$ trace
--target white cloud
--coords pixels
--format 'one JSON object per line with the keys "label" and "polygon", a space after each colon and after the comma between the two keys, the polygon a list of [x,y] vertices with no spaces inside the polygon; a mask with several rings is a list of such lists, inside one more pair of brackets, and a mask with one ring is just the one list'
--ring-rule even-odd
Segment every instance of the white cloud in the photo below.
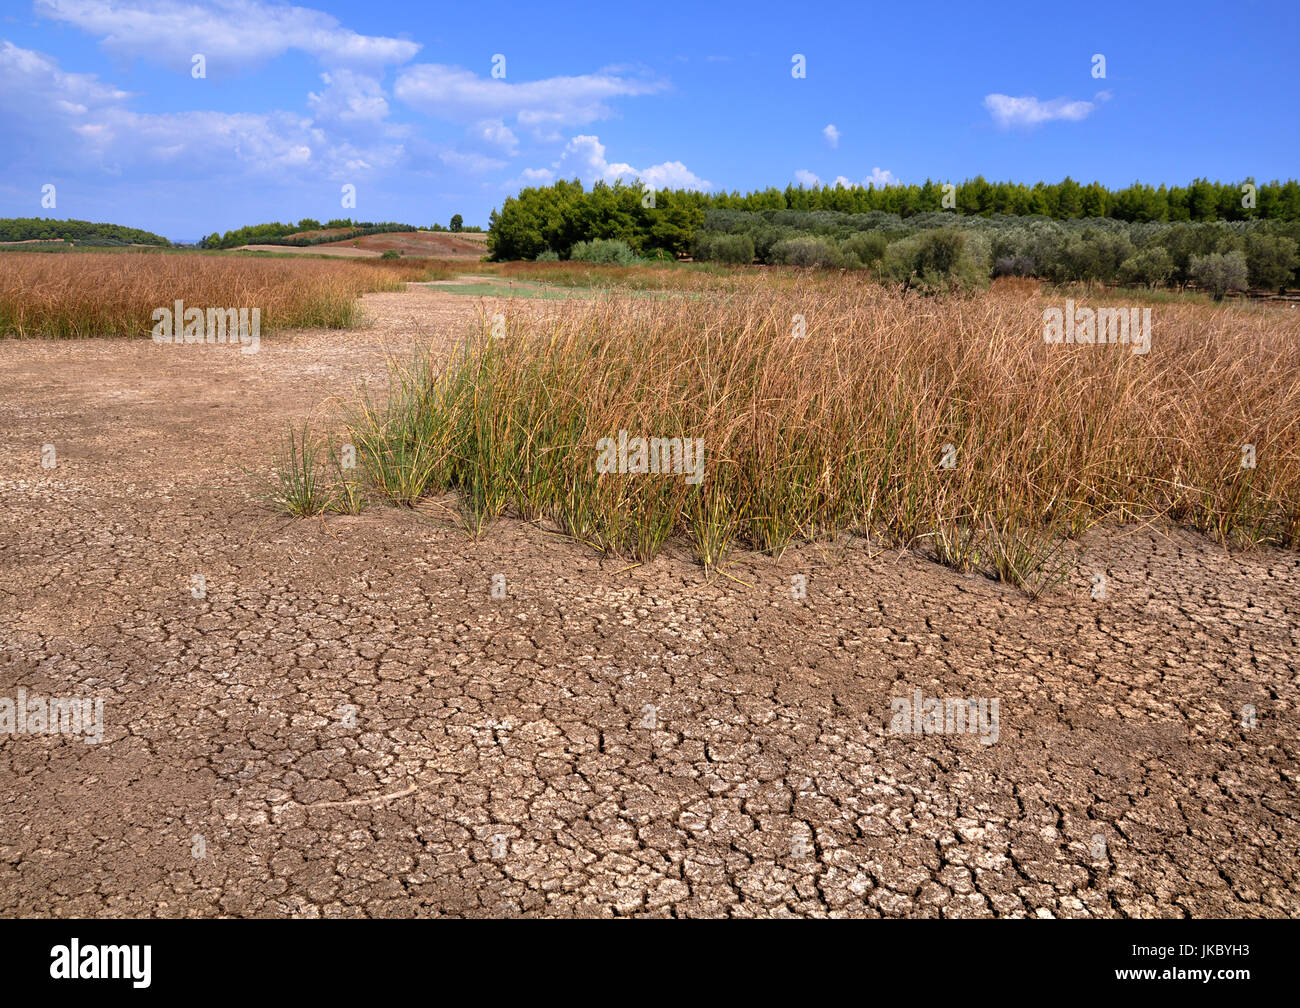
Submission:
{"label": "white cloud", "polygon": [[[1096,107],[1093,101],[1071,101],[1061,98],[1043,102],[1032,96],[1015,97],[999,94],[988,94],[983,103],[997,125],[1004,130],[1015,127],[1030,128],[1043,123],[1057,120],[1080,121],[1092,113]],[[1100,102],[1110,98],[1106,91],[1096,96]]]}
{"label": "white cloud", "polygon": [[321,74],[321,80],[327,87],[319,94],[309,92],[307,102],[308,106],[318,119],[346,123],[378,123],[387,117],[389,108],[379,81],[371,76],[344,69]]}
{"label": "white cloud", "polygon": [[837,148],[841,135],[839,130],[832,124],[828,124],[822,132],[828,144],[832,148]]}
{"label": "white cloud", "polygon": [[638,179],[655,189],[690,189],[704,191],[712,189],[712,183],[698,177],[679,161],[665,162],[642,169],[637,169],[627,163],[610,163],[605,158],[606,149],[596,136],[580,135],[572,138],[566,146],[561,158],[554,166],[561,177],[577,176],[585,182],[621,180],[626,183],[632,183]]}
{"label": "white cloud", "polygon": [[394,95],[410,106],[435,117],[455,121],[495,119],[512,119],[539,132],[553,132],[556,127],[580,125],[608,117],[613,112],[605,102],[617,98],[651,94],[663,89],[663,83],[629,78],[606,72],[570,77],[556,77],[521,83],[481,76],[459,66],[422,64],[407,68],[399,74],[394,87]]}
{"label": "white cloud", "polygon": [[464,152],[453,150],[443,150],[438,155],[442,162],[455,170],[470,174],[482,174],[487,172],[499,170],[507,165],[506,161],[489,157],[473,152]]}
{"label": "white cloud", "polygon": [[506,181],[499,186],[503,191],[514,192],[520,189],[535,186],[545,186],[554,181],[556,177],[555,172],[545,168],[539,169],[527,168],[517,178]]}
{"label": "white cloud", "polygon": [[[830,185],[834,187],[842,187],[849,188],[855,185],[864,187],[873,186],[877,188],[899,184],[899,180],[890,171],[875,167],[870,175],[859,182],[855,182],[844,175],[838,175]],[[795,181],[800,185],[806,188],[820,187],[824,185],[821,179],[815,174],[805,169],[799,169],[794,173]]]}
{"label": "white cloud", "polygon": [[332,178],[349,177],[398,162],[404,154],[401,145],[378,144],[359,147],[340,136],[329,134],[308,118],[284,112],[234,114],[199,110],[160,114],[139,113],[128,107],[131,95],[99,81],[94,75],[64,73],[51,57],[4,42],[0,44],[0,92],[12,99],[0,105],[0,134],[22,141],[21,147],[39,154],[44,169],[92,167],[114,175],[131,171],[139,177],[161,177],[179,168],[192,177],[215,171],[230,171],[261,177],[302,177],[304,173]]}
{"label": "white cloud", "polygon": [[61,116],[70,117],[86,116],[90,111],[118,105],[131,97],[129,93],[100,82],[95,75],[63,72],[53,59],[41,53],[21,48],[6,40],[0,43],[0,91],[10,98],[21,99],[4,102],[3,111],[36,121],[48,114],[44,104]]}
{"label": "white cloud", "polygon": [[201,53],[206,57],[210,77],[224,65],[248,65],[297,49],[313,55],[332,66],[401,64],[413,58],[421,47],[418,43],[396,38],[363,35],[342,27],[337,19],[321,11],[258,0],[34,0],[37,15],[73,25],[101,38],[105,50],[122,55],[155,59],[167,65],[189,67],[192,54]]}
{"label": "white cloud", "polygon": [[485,145],[499,150],[509,156],[514,156],[518,146],[518,139],[511,129],[504,124],[500,119],[480,121],[470,128],[469,136]]}

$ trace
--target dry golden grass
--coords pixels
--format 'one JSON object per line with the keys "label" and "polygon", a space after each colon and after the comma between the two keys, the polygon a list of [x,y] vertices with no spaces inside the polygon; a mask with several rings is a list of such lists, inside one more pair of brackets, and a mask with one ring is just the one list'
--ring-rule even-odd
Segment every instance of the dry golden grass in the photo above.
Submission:
{"label": "dry golden grass", "polygon": [[367,291],[400,289],[405,280],[430,276],[430,264],[417,262],[258,258],[158,252],[117,252],[65,254],[0,253],[0,336],[73,338],[147,336],[151,332],[153,311],[181,299],[187,306],[207,308],[260,308],[262,331],[287,328],[344,328],[354,323],[357,295]]}
{"label": "dry golden grass", "polygon": [[[974,297],[933,299],[902,295],[849,275],[765,273],[736,280],[731,293],[665,300],[601,298],[509,330],[503,340],[476,334],[462,360],[447,371],[418,366],[401,373],[389,404],[360,410],[351,430],[374,486],[400,502],[451,488],[479,523],[506,510],[545,518],[597,548],[646,559],[674,535],[689,541],[705,564],[715,564],[733,543],[768,551],[845,530],[867,532],[916,546],[956,568],[977,568],[1035,590],[1048,584],[1061,544],[1096,522],[1171,519],[1228,540],[1296,546],[1300,520],[1300,317],[1283,309],[1155,304],[1150,353],[1136,356],[1124,345],[1048,345],[1042,339],[1042,309],[1061,302],[1022,284]],[[621,431],[648,438],[699,437],[705,448],[705,479],[693,486],[680,475],[599,474],[597,442]],[[1255,446],[1255,468],[1242,468],[1242,445]],[[796,314],[806,318],[807,338],[791,336]],[[955,468],[941,466],[945,444],[955,448]],[[1112,305],[1102,290],[1091,303]]]}

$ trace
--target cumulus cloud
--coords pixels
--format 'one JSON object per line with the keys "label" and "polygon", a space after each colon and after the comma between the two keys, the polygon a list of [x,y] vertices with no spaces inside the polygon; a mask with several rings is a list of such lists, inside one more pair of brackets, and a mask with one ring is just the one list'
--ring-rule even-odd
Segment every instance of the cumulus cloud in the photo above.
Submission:
{"label": "cumulus cloud", "polygon": [[1098,103],[1109,98],[1109,92],[1100,92],[1093,101],[1058,99],[1044,102],[1032,96],[1014,97],[1001,94],[988,94],[983,103],[998,127],[1003,129],[1020,128],[1030,128],[1051,121],[1080,121],[1088,117],[1095,109]]}
{"label": "cumulus cloud", "polygon": [[504,120],[512,119],[539,132],[552,131],[557,127],[581,125],[608,117],[613,112],[607,103],[612,99],[650,94],[665,88],[661,82],[631,78],[608,72],[515,83],[480,75],[459,66],[421,64],[402,70],[394,85],[394,95],[408,105],[431,116],[452,121]]}
{"label": "cumulus cloud", "polygon": [[577,176],[585,182],[620,180],[629,184],[638,179],[654,189],[689,189],[704,191],[712,189],[712,183],[698,177],[679,161],[665,162],[640,169],[625,163],[612,163],[606,160],[606,149],[596,136],[580,135],[572,138],[565,148],[560,160],[553,165],[559,175],[563,177]]}
{"label": "cumulus cloud", "polygon": [[871,174],[862,180],[858,184],[864,187],[871,186],[876,188],[880,188],[899,184],[899,179],[891,172],[877,167],[873,167]]}
{"label": "cumulus cloud", "polygon": [[0,91],[15,100],[0,104],[0,134],[22,140],[27,149],[41,152],[41,165],[47,169],[92,167],[114,175],[130,171],[147,178],[179,166],[191,175],[215,171],[284,178],[310,173],[331,178],[349,177],[394,163],[402,157],[402,146],[382,143],[359,148],[344,137],[329,135],[309,118],[285,112],[235,114],[200,110],[158,114],[138,113],[128,105],[133,96],[99,80],[94,75],[65,73],[50,56],[3,42],[0,46]]}
{"label": "cumulus cloud", "polygon": [[417,54],[421,46],[408,40],[362,35],[343,27],[335,17],[308,8],[251,0],[35,0],[35,10],[39,16],[70,24],[100,38],[104,49],[117,55],[155,59],[168,65],[189,67],[192,54],[201,53],[206,57],[210,75],[224,65],[248,65],[297,49],[310,54],[330,65],[384,65],[405,63]]}
{"label": "cumulus cloud", "polygon": [[518,177],[502,183],[500,187],[503,191],[516,191],[522,188],[547,185],[553,182],[556,177],[555,172],[544,168],[527,168]]}
{"label": "cumulus cloud", "polygon": [[372,76],[344,69],[320,74],[321,80],[326,86],[322,93],[308,93],[307,104],[317,118],[345,123],[375,123],[384,120],[388,115],[389,107],[378,79]]}
{"label": "cumulus cloud", "polygon": [[477,123],[469,130],[470,137],[484,145],[499,150],[510,157],[515,155],[518,145],[518,140],[514,132],[499,119],[493,120],[484,120]]}
{"label": "cumulus cloud", "polygon": [[[857,185],[864,187],[873,186],[877,188],[899,184],[898,178],[890,171],[875,167],[870,175],[857,183],[843,175],[837,176],[830,186],[847,188]],[[820,187],[825,184],[817,175],[805,169],[799,169],[794,173],[795,181],[800,185],[806,188]]]}
{"label": "cumulus cloud", "polygon": [[834,124],[828,124],[822,131],[824,137],[831,148],[837,148],[841,134]]}
{"label": "cumulus cloud", "polygon": [[7,101],[0,108],[5,115],[37,122],[53,111],[63,118],[83,117],[94,111],[118,105],[131,97],[129,93],[99,81],[94,74],[65,73],[52,58],[38,52],[21,48],[6,40],[0,43],[0,92],[22,100]]}

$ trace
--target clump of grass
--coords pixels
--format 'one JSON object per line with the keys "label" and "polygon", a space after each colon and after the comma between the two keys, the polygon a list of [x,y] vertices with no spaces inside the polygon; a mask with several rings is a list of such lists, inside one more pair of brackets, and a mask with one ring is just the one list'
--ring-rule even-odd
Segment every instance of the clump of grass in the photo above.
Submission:
{"label": "clump of grass", "polygon": [[307,517],[324,513],[335,505],[335,492],[328,479],[321,455],[321,441],[311,433],[309,425],[305,423],[299,429],[291,425],[282,441],[273,468],[273,479],[268,480],[263,499],[273,509],[297,517]]}
{"label": "clump of grass", "polygon": [[[790,282],[765,271],[761,277],[738,276],[708,297],[663,302],[609,297],[574,304],[496,339],[476,332],[450,366],[395,368],[393,391],[384,407],[364,406],[350,424],[370,481],[389,499],[408,505],[431,493],[455,492],[478,528],[505,511],[547,520],[598,549],[646,560],[680,535],[711,568],[735,545],[777,554],[790,545],[853,530],[913,545],[958,569],[981,570],[1035,594],[1051,589],[1069,574],[1068,541],[1098,522],[1173,519],[1225,540],[1296,546],[1300,489],[1300,321],[1282,311],[1237,312],[1191,304],[1157,306],[1151,352],[1134,356],[1126,346],[1047,345],[1042,338],[1043,302],[1036,288],[1001,288],[974,297],[918,298],[831,273]],[[706,452],[703,484],[677,474],[600,474],[596,444],[621,432],[648,438],[699,438]],[[1239,464],[1241,444],[1255,445],[1257,467],[1244,475]],[[792,336],[795,315],[806,320],[806,338]]]}
{"label": "clump of grass", "polygon": [[990,522],[986,543],[993,570],[999,579],[1020,588],[1034,599],[1062,585],[1071,575],[1077,559],[1068,546],[1070,542],[1056,527],[1023,520],[1020,516],[1010,515]]}
{"label": "clump of grass", "polygon": [[436,415],[426,406],[435,382],[430,362],[420,357],[407,367],[393,362],[390,369],[391,383],[386,403],[378,404],[368,399],[360,402],[347,421],[361,475],[390,503],[410,507],[437,486],[443,474],[445,455],[445,433],[438,428]]}
{"label": "clump of grass", "polygon": [[331,458],[334,481],[333,500],[332,505],[334,509],[346,514],[355,515],[361,513],[365,506],[364,482],[359,478],[356,462],[356,449],[354,444],[333,442],[331,449]]}

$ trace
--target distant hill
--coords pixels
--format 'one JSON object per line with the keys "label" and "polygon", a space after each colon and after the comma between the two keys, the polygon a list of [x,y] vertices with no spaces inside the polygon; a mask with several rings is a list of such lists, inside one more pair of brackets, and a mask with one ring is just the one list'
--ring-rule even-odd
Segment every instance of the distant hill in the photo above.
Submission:
{"label": "distant hill", "polygon": [[168,247],[172,244],[162,236],[138,229],[114,224],[74,220],[62,220],[39,218],[0,218],[0,243],[65,240],[85,245],[113,246],[132,245],[147,245]]}
{"label": "distant hill", "polygon": [[361,258],[376,257],[393,249],[404,256],[455,259],[478,260],[486,255],[486,234],[481,232],[415,231],[387,232],[349,237],[349,232],[345,231],[333,234],[327,230],[314,235],[310,244],[287,245],[283,243],[255,242],[238,247],[246,250],[285,253],[300,253]]}
{"label": "distant hill", "polygon": [[[323,224],[315,219],[305,218],[296,225],[276,222],[247,226],[220,234],[214,233],[204,238],[201,244],[208,249],[227,249],[253,245],[272,245],[292,247],[303,247],[365,237],[377,234],[389,234],[430,230],[435,232],[456,233],[437,224],[427,229],[396,222],[359,222],[348,219],[335,219]],[[479,227],[465,227],[460,231],[481,232]],[[458,214],[456,220],[459,227]]]}

